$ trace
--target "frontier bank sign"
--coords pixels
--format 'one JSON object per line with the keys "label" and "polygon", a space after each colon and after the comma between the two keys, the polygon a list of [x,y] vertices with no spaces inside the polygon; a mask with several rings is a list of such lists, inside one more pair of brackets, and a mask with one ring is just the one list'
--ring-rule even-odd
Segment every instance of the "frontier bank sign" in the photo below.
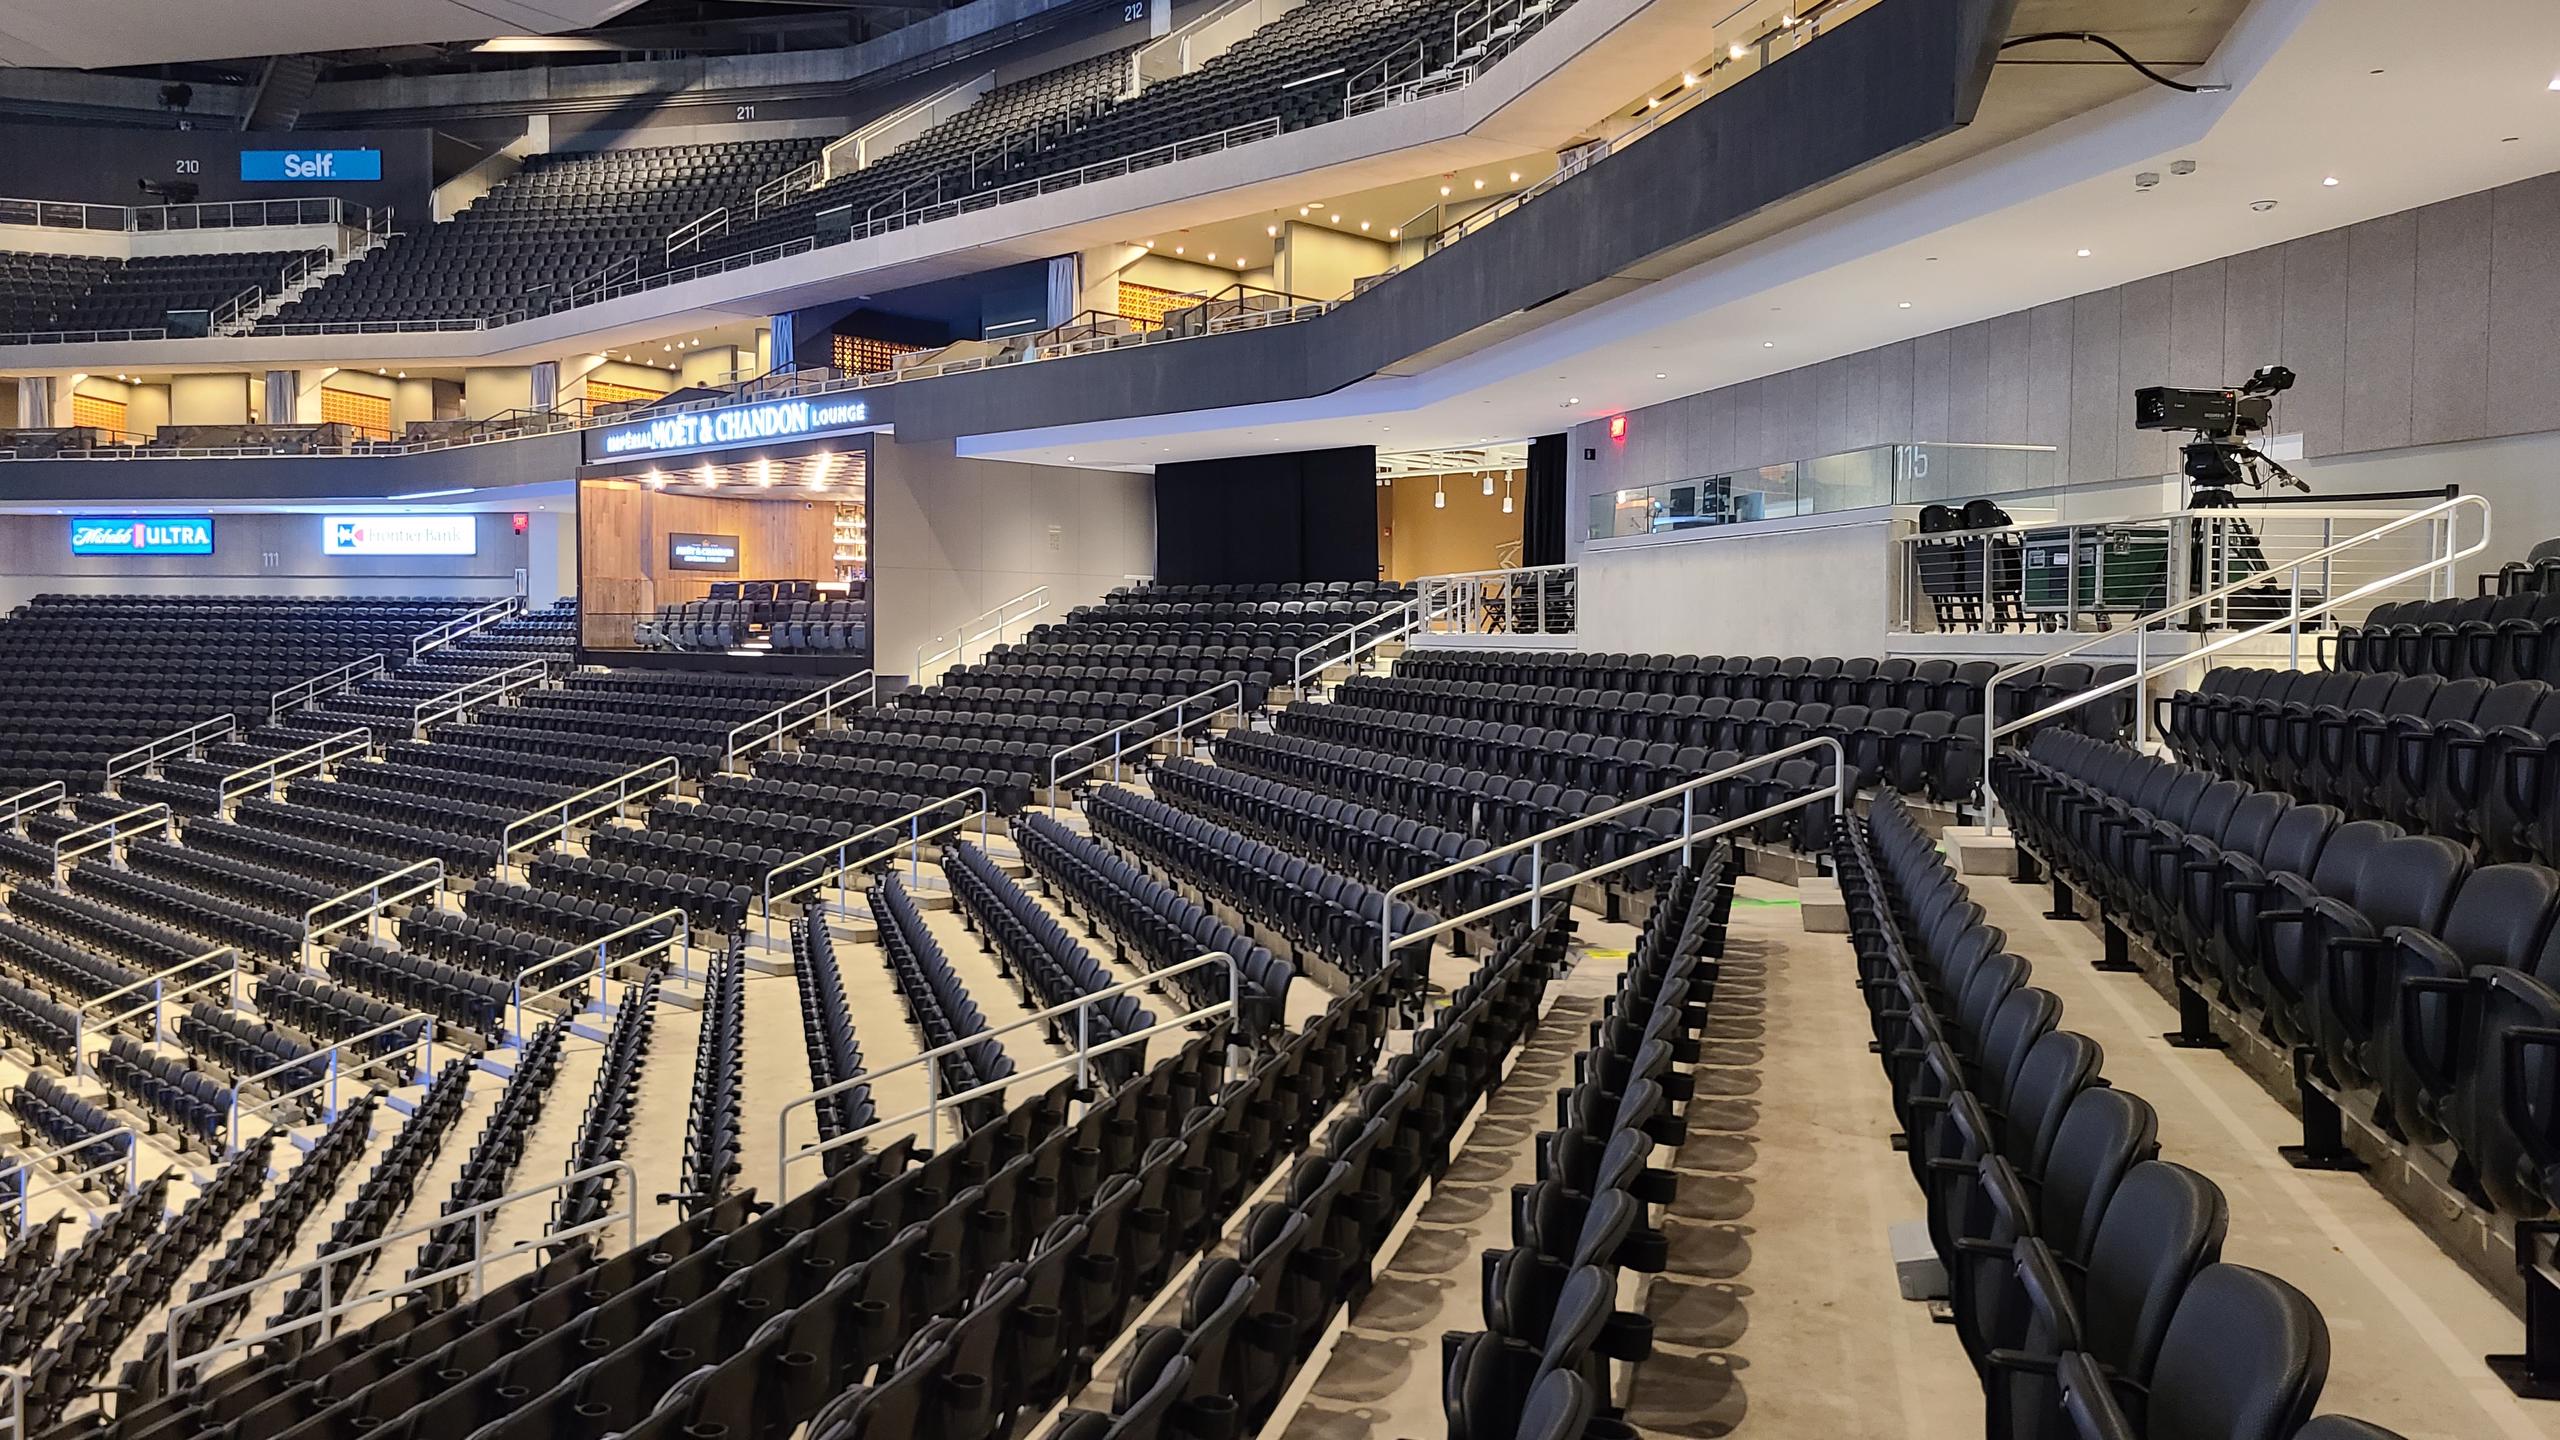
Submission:
{"label": "frontier bank sign", "polygon": [[767,442],[815,437],[871,424],[869,403],[861,399],[824,398],[765,401],[717,409],[666,414],[592,430],[585,436],[589,463],[623,457],[653,457]]}

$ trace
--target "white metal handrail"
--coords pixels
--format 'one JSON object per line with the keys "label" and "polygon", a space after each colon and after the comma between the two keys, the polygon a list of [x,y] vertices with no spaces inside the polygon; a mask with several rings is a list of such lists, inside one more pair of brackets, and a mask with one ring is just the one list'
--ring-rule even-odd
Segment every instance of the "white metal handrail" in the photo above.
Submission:
{"label": "white metal handrail", "polygon": [[[334,1331],[336,1320],[357,1310],[430,1289],[467,1275],[472,1281],[470,1300],[485,1294],[487,1265],[621,1225],[627,1248],[640,1244],[636,1170],[627,1160],[605,1162],[416,1224],[367,1242],[330,1251],[316,1259],[273,1270],[240,1284],[172,1305],[165,1314],[164,1343],[171,1394],[184,1388],[182,1366],[192,1359],[206,1365],[225,1355],[265,1345],[284,1335],[315,1326]],[[606,1176],[619,1177],[618,1192],[625,1197],[619,1211],[489,1254],[485,1245],[488,1217],[505,1207]],[[181,1327],[187,1317],[317,1272],[324,1302],[315,1311],[189,1355],[181,1350]],[[472,1259],[356,1298],[331,1298],[333,1268],[464,1222],[473,1233]]]}
{"label": "white metal handrail", "polygon": [[117,859],[116,848],[126,840],[155,828],[165,829],[172,840],[176,838],[175,815],[165,803],[154,802],[67,832],[56,838],[51,847],[52,873],[55,884],[64,883],[67,863],[102,850],[109,851],[111,864]]}
{"label": "white metal handrail", "polygon": [[270,697],[270,723],[280,723],[287,710],[315,704],[319,699],[346,690],[385,673],[387,668],[384,656],[377,652],[347,663],[313,678],[278,691]]}
{"label": "white metal handrail", "polygon": [[[962,623],[955,632],[961,637],[945,648],[927,656],[924,645],[917,646],[911,680],[918,685],[925,683],[928,667],[949,658],[956,664],[965,664],[967,647],[975,642],[993,637],[998,645],[1005,643],[1005,632],[1013,625],[1048,610],[1050,586],[1043,584],[978,613]],[[994,620],[993,626],[972,633],[972,628],[987,620]],[[1016,606],[1025,607],[1018,614],[1013,613]]]}
{"label": "white metal handrail", "polygon": [[237,734],[237,723],[234,715],[224,714],[188,727],[112,757],[107,764],[103,791],[114,796],[119,781],[128,775],[146,773],[168,759],[181,755],[193,756],[207,745],[231,738]]}
{"label": "white metal handrail", "polygon": [[[87,1076],[86,1040],[92,1032],[105,1032],[147,1013],[153,1015],[153,1040],[166,1043],[169,1037],[165,1012],[166,1002],[228,980],[231,988],[230,1003],[237,1008],[239,963],[236,948],[225,945],[90,998],[74,1008],[73,1054],[75,1074]],[[92,1020],[91,1014],[148,988],[151,1000]],[[193,979],[171,991],[168,982],[214,964],[226,956],[231,963],[217,967],[214,974]]]}
{"label": "white metal handrail", "polygon": [[[406,865],[308,907],[304,913],[300,958],[307,968],[325,935],[362,923],[368,940],[374,938],[377,919],[390,906],[441,892],[448,880],[443,859],[431,858]],[[345,912],[323,921],[322,914],[343,908]],[[350,902],[359,900],[366,903],[348,908]]]}
{"label": "white metal handrail", "polygon": [[[1156,1035],[1239,1013],[1243,979],[1240,965],[1229,952],[1213,951],[1128,981],[1091,991],[1070,1002],[1031,1013],[1002,1026],[986,1029],[888,1066],[862,1072],[786,1102],[775,1114],[777,1201],[790,1195],[790,1166],[858,1142],[885,1129],[925,1120],[927,1150],[938,1149],[940,1111],[1043,1075],[1075,1069],[1080,1086],[1090,1081],[1092,1059],[1143,1043]],[[939,1066],[931,1062],[1007,1034],[1048,1023],[1073,1012],[1078,1015],[1076,1052],[1009,1075],[996,1082],[947,1095],[939,1092]],[[927,1101],[923,1107],[793,1150],[788,1143],[788,1121],[795,1111],[918,1066],[926,1067]],[[1123,994],[1159,987],[1162,982],[1193,970],[1222,963],[1229,969],[1229,999],[1184,1012],[1173,1018],[1098,1045],[1091,1043],[1085,1017],[1096,1004]],[[1178,991],[1158,990],[1161,995],[1178,996]]]}
{"label": "white metal handrail", "polygon": [[[1293,661],[1292,692],[1304,696],[1310,676],[1320,676],[1329,666],[1354,662],[1361,656],[1411,634],[1421,627],[1428,618],[1419,595],[1414,599],[1363,620],[1342,631],[1319,640],[1297,652]],[[1363,639],[1363,632],[1379,626],[1389,627]]]}
{"label": "white metal handrail", "polygon": [[82,1151],[120,1136],[126,1141],[123,1153],[116,1159],[75,1171],[66,1168],[64,1180],[76,1186],[97,1175],[121,1166],[126,1172],[125,1194],[130,1194],[139,1188],[140,1135],[129,1126],[118,1125],[65,1145],[54,1147],[23,1159],[0,1164],[0,1179],[15,1173],[20,1179],[16,1201],[22,1235],[29,1219],[28,1203],[34,1193],[27,1179],[44,1175],[41,1167],[53,1161],[74,1158]]}
{"label": "white metal handrail", "polygon": [[[503,874],[514,866],[516,854],[568,835],[573,829],[609,815],[620,815],[628,804],[679,785],[683,774],[678,757],[664,756],[602,783],[539,808],[509,823],[503,832],[499,868]],[[553,822],[529,835],[519,832],[547,821]]]}
{"label": "white metal handrail", "polygon": [[730,207],[723,206],[689,222],[669,234],[665,243],[663,259],[671,260],[681,251],[688,248],[698,248],[704,241],[724,235],[728,232],[730,221]]}
{"label": "white metal handrail", "polygon": [[[762,935],[770,941],[776,907],[832,883],[838,887],[840,915],[848,908],[846,877],[903,851],[916,854],[919,871],[922,844],[962,828],[973,815],[978,821],[982,849],[991,833],[992,797],[986,789],[974,786],[931,801],[893,819],[879,823],[768,870],[761,886]],[[855,844],[904,829],[906,838],[881,850],[849,860],[844,853]],[[952,819],[927,828],[923,822],[925,816],[975,798],[976,810],[960,812]],[[820,861],[831,861],[825,869],[777,891],[776,883]]]}
{"label": "white metal handrail", "polygon": [[278,756],[253,764],[224,776],[217,786],[218,809],[226,816],[240,798],[264,788],[272,799],[278,797],[284,782],[305,774],[320,773],[325,777],[327,767],[354,755],[369,753],[373,745],[372,731],[366,727],[354,727]]}
{"label": "white metal handrail", "polygon": [[[2114,637],[2102,632],[2061,650],[1998,670],[1984,682],[1983,796],[1996,811],[1990,781],[2000,739],[2125,689],[2134,691],[2134,742],[2138,746],[2147,742],[2148,716],[2145,700],[2152,681],[2234,647],[2285,630],[2294,634],[2294,663],[2298,664],[2301,622],[2327,615],[2397,586],[2439,571],[2449,577],[2459,563],[2486,551],[2493,526],[2489,503],[2480,496],[2458,496],[2400,516],[2381,526],[2186,599],[2131,621],[2136,657],[2128,674],[2092,686],[2006,723],[1997,719],[1998,688],[2010,679],[2090,649]],[[2152,628],[2193,610],[2281,579],[2287,582],[2290,599],[2286,613],[2190,649],[2154,667],[2148,660],[2147,638]],[[2441,549],[2420,563],[2308,605],[2302,603],[2303,570],[2420,523],[2440,527]],[[2460,516],[2475,511],[2480,523],[2479,535],[2466,546],[2459,543]]]}
{"label": "white metal handrail", "polygon": [[[360,1070],[382,1065],[414,1047],[416,1055],[412,1084],[432,1077],[436,1023],[430,1015],[413,1013],[345,1038],[317,1051],[235,1079],[231,1087],[231,1102],[226,1119],[226,1155],[237,1155],[242,1147],[241,1123],[244,1118],[258,1117],[304,1097],[326,1092],[324,1118],[333,1123],[340,1112],[340,1080],[342,1070],[351,1062]],[[259,1101],[243,1103],[249,1087],[306,1069],[316,1063],[325,1065],[321,1078],[278,1090]],[[384,1037],[403,1034],[415,1030],[415,1040],[379,1053],[363,1054],[359,1048]]]}
{"label": "white metal handrail", "polygon": [[[1193,727],[1230,713],[1243,715],[1245,707],[1243,683],[1232,678],[1116,726],[1086,740],[1057,751],[1050,757],[1047,808],[1054,815],[1058,809],[1062,786],[1109,764],[1116,782],[1123,757],[1126,732],[1170,713],[1178,717],[1172,725],[1143,739],[1140,754],[1162,741],[1183,738]],[[1071,771],[1060,773],[1059,764],[1068,755],[1095,749],[1106,739],[1113,741],[1110,755],[1098,757]],[[1185,710],[1229,689],[1235,698],[1211,709],[1181,719]]]}
{"label": "white metal handrail", "polygon": [[58,781],[50,781],[0,798],[0,827],[15,831],[26,816],[55,808],[68,798],[66,785]]}
{"label": "white metal handrail", "polygon": [[522,596],[510,596],[473,609],[412,638],[411,655],[413,659],[479,631],[516,618],[523,613],[524,601]]}
{"label": "white metal handrail", "polygon": [[411,705],[411,738],[425,740],[429,726],[465,717],[485,704],[499,703],[521,691],[547,683],[564,662],[552,659],[537,659],[477,678]]}
{"label": "white metal handrail", "polygon": [[[1698,842],[1831,798],[1839,815],[1850,814],[1854,768],[1848,763],[1844,743],[1835,736],[1815,736],[1506,844],[1396,884],[1383,894],[1379,919],[1381,974],[1391,971],[1394,951],[1416,941],[1426,940],[1519,905],[1528,905],[1533,925],[1542,919],[1542,897],[1676,850],[1686,854]],[[1525,892],[1404,935],[1395,935],[1391,910],[1396,898],[1525,850],[1532,856],[1532,884]],[[1703,787],[1774,766],[1788,758],[1824,748],[1832,753],[1832,785],[1699,831],[1694,829],[1694,793]],[[1676,798],[1682,806],[1681,836],[1551,883],[1545,879],[1542,858],[1545,848],[1566,836],[1632,812],[1656,808]]]}
{"label": "white metal handrail", "polygon": [[[690,980],[690,919],[682,909],[670,909],[559,953],[548,960],[518,972],[508,1002],[510,1021],[508,1039],[520,1045],[529,1034],[523,1023],[526,1008],[565,995],[591,982],[596,985],[595,1004],[601,1009],[610,1003],[610,973],[613,967],[639,962],[661,951],[672,950],[679,959],[679,974]],[[594,968],[529,993],[522,988],[525,974],[545,973],[593,952]],[[635,950],[616,956],[609,949],[615,941],[659,931],[664,926],[664,934]]]}
{"label": "white metal handrail", "polygon": [[737,772],[741,759],[768,748],[800,730],[827,722],[840,710],[858,702],[871,702],[877,699],[876,673],[868,669],[796,698],[729,730],[724,742],[723,771]]}

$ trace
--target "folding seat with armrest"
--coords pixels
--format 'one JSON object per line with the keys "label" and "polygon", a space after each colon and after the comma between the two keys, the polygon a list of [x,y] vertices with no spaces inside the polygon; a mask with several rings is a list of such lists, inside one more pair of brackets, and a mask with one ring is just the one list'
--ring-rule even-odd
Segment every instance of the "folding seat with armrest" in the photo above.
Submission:
{"label": "folding seat with armrest", "polygon": [[2275,1276],[2219,1262],[2200,1271],[2185,1289],[2166,1328],[2148,1384],[2111,1376],[2100,1358],[2079,1351],[2064,1355],[2058,1368],[2065,1410],[2080,1440],[2291,1440],[2303,1426],[2325,1385],[2329,1360],[2328,1328],[2316,1304]]}

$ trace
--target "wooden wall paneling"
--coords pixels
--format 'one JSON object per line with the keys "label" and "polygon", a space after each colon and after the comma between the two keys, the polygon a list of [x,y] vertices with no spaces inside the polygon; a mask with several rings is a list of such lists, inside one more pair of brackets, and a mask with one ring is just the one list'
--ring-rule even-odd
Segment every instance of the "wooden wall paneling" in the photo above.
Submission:
{"label": "wooden wall paneling", "polygon": [[2352,226],[2348,232],[2348,295],[2343,376],[2346,387],[2340,444],[2348,451],[2396,448],[2410,444],[2412,403],[2413,309],[2417,226],[2414,212],[2404,212]]}

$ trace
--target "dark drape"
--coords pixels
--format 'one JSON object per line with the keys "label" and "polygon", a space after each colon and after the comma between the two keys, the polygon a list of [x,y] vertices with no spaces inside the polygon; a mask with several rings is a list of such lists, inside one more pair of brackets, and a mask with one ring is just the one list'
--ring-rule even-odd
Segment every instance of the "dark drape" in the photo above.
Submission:
{"label": "dark drape", "polygon": [[1532,438],[1526,464],[1526,513],[1523,520],[1523,566],[1562,564],[1566,559],[1567,489],[1566,471],[1568,435],[1556,434]]}
{"label": "dark drape", "polygon": [[1376,579],[1378,571],[1375,500],[1375,450],[1369,446],[1159,465],[1155,477],[1158,581],[1177,584],[1254,583]]}

